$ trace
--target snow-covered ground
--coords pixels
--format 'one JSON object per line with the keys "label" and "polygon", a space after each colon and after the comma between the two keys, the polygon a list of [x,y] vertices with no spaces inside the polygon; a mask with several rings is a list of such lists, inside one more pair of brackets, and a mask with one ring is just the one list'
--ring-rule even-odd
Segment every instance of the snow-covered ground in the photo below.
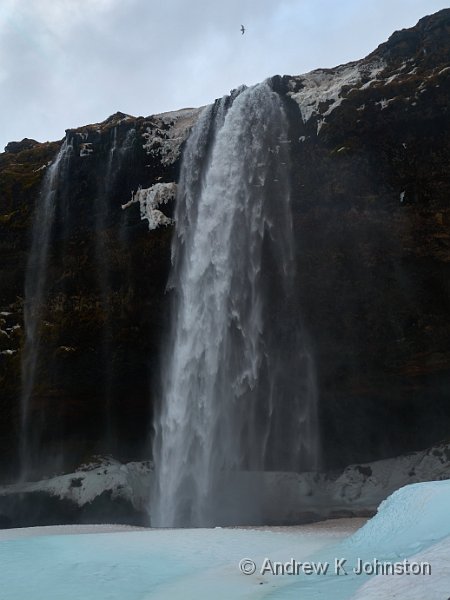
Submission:
{"label": "snow-covered ground", "polygon": [[[449,567],[443,568],[443,555],[450,542],[450,521],[448,517],[450,504],[450,480],[409,485],[397,491],[381,504],[377,514],[353,535],[334,546],[318,552],[309,559],[316,561],[328,562],[331,566],[327,575],[303,578],[267,597],[277,599],[304,598],[308,600],[330,599],[337,600],[409,600],[413,597],[425,600],[448,600],[450,587]],[[338,559],[345,559],[344,567],[345,573],[340,569],[338,574],[333,567]],[[361,564],[367,565],[367,573],[359,573]],[[443,596],[439,592],[447,586],[447,594]],[[423,595],[417,593],[420,588]]]}
{"label": "snow-covered ground", "polygon": [[417,562],[427,562],[432,566],[431,577],[412,577],[405,574],[394,578],[386,575],[379,575],[371,579],[358,590],[353,600],[385,600],[390,599],[403,600],[447,600],[450,596],[450,536],[428,549],[414,556],[410,559]]}
{"label": "snow-covered ground", "polygon": [[[238,599],[371,600],[446,600],[450,594],[450,521],[448,514],[450,503],[450,480],[409,485],[399,490],[382,503],[377,515],[355,532],[362,520],[349,519],[299,527],[264,529],[131,530],[126,528],[100,527],[40,528],[36,530],[10,530],[0,535],[0,587],[2,600],[117,600]],[[384,575],[358,574],[354,570],[361,561],[371,570],[408,569],[419,574],[394,574]]]}
{"label": "snow-covered ground", "polygon": [[242,574],[239,568],[240,560],[251,557],[259,566],[267,555],[282,561],[290,560],[291,556],[301,559],[330,545],[349,535],[361,522],[346,520],[344,524],[331,522],[327,525],[276,530],[226,529],[108,531],[108,527],[95,527],[92,533],[86,533],[86,527],[73,526],[69,528],[39,528],[39,535],[35,536],[33,529],[4,531],[7,540],[0,540],[0,597],[4,600],[167,600],[262,598],[271,590],[278,589],[287,583],[286,578]]}

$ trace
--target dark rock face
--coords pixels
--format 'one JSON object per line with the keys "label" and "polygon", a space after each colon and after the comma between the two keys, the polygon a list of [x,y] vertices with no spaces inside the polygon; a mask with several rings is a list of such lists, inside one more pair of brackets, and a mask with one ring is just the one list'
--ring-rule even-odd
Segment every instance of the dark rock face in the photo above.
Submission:
{"label": "dark rock face", "polygon": [[[377,75],[344,88],[344,101],[324,117],[330,105],[320,106],[306,123],[301,123],[292,107],[293,173],[295,220],[299,251],[298,262],[303,279],[302,297],[305,321],[316,349],[325,464],[329,466],[390,456],[448,438],[450,431],[450,405],[447,395],[450,383],[449,322],[450,276],[449,198],[450,124],[449,104],[450,86],[450,10],[445,10],[419,22],[415,29],[395,33],[388,42],[356,66],[363,71],[375,64]],[[292,79],[280,83],[289,89]],[[343,76],[337,68],[335,77]]]}
{"label": "dark rock face", "polygon": [[[421,20],[415,28],[396,33],[363,61],[298,77],[274,77],[273,86],[285,99],[291,130],[292,199],[300,276],[299,306],[314,349],[319,387],[324,467],[373,460],[428,446],[450,435],[450,358],[449,343],[450,253],[450,177],[450,9]],[[32,399],[32,417],[39,431],[37,448],[44,448],[42,460],[50,468],[69,468],[94,452],[111,452],[122,462],[146,457],[156,372],[168,317],[168,296],[165,291],[170,264],[171,226],[149,231],[136,206],[121,210],[135,190],[178,180],[180,147],[199,111],[182,112],[137,119],[118,112],[102,123],[66,132],[74,148],[66,179],[60,189],[52,242],[38,375]],[[20,362],[23,337],[24,280],[33,214],[47,164],[54,158],[61,143],[39,144],[26,140],[8,145],[6,153],[0,155],[0,448],[4,478],[15,473],[19,430]],[[161,209],[169,218],[173,212],[170,203]],[[51,458],[62,455],[62,464],[54,465]]]}

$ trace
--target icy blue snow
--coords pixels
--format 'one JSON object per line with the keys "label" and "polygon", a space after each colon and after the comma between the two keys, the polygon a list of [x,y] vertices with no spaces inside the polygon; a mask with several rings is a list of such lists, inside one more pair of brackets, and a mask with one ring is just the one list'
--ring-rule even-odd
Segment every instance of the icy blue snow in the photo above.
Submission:
{"label": "icy blue snow", "polygon": [[[376,586],[377,580],[351,574],[347,576],[286,576],[260,575],[259,570],[266,556],[274,561],[307,560],[334,562],[335,557],[346,558],[350,568],[358,557],[364,560],[397,561],[417,555],[426,557],[432,566],[435,559],[433,575],[426,583],[423,576],[390,576],[395,582],[397,600],[416,598],[414,586],[427,589],[427,600],[441,598],[437,589],[450,589],[450,571],[443,568],[442,552],[450,547],[450,480],[410,485],[399,490],[382,503],[377,515],[353,535],[348,536],[345,531],[322,526],[270,531],[235,529],[157,530],[28,537],[0,541],[0,587],[2,600],[151,600],[204,599],[225,600],[245,598],[301,599],[365,600],[371,598],[390,598],[389,586],[389,581],[382,581]],[[239,573],[238,562],[245,557],[253,559],[258,567],[255,575],[246,576]],[[15,534],[3,531],[0,538]],[[360,595],[358,589],[365,584]]]}

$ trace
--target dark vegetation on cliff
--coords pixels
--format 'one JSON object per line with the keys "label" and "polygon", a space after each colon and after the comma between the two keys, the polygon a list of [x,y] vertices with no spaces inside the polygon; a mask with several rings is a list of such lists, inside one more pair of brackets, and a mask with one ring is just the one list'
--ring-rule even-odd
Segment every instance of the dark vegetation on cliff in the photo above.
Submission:
{"label": "dark vegetation on cliff", "polygon": [[[301,285],[298,302],[315,352],[319,390],[324,467],[385,457],[419,448],[450,437],[450,302],[450,9],[421,20],[416,27],[396,33],[357,66],[380,65],[375,77],[342,87],[338,105],[330,112],[331,101],[318,102],[317,111],[303,122],[295,96],[307,86],[301,77],[273,77],[273,86],[285,99],[291,130],[292,201]],[[136,206],[121,210],[134,189],[177,180],[180,160],[179,147],[189,128],[178,129],[177,117],[134,118],[118,113],[102,123],[66,132],[74,147],[66,182],[61,190],[53,234],[38,376],[32,400],[33,420],[40,424],[41,442],[48,455],[63,453],[67,468],[97,452],[111,452],[121,461],[146,457],[155,376],[168,317],[168,297],[165,292],[170,263],[170,226],[149,231]],[[0,158],[0,449],[5,477],[15,471],[19,430],[20,354],[23,343],[23,307],[25,274],[33,214],[46,168],[61,144],[26,141],[9,144]],[[323,71],[330,77],[339,77],[339,68]],[[111,419],[104,416],[109,402]],[[112,143],[117,151],[111,162]]]}

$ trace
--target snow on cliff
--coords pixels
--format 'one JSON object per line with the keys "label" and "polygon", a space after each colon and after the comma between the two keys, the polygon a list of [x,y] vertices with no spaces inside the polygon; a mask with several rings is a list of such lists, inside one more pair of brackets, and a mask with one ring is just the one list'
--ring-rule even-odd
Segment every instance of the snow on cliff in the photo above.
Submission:
{"label": "snow on cliff", "polygon": [[186,139],[202,108],[187,108],[176,111],[155,115],[145,120],[146,130],[142,135],[144,142],[143,147],[149,155],[158,157],[163,165],[170,165],[174,163],[180,155],[180,149],[182,144]]}
{"label": "snow on cliff", "polygon": [[373,63],[355,62],[340,66],[334,69],[318,69],[304,75],[291,78],[289,84],[291,90],[288,94],[298,103],[304,124],[314,115],[320,115],[321,119],[318,125],[318,131],[323,120],[327,116],[341,104],[344,98],[343,94],[356,87],[369,86],[376,81],[378,76],[385,69],[385,64],[379,60]]}
{"label": "snow on cliff", "polygon": [[328,103],[329,107],[324,116],[330,114],[342,101],[341,93],[345,85],[354,87],[360,84],[364,77],[369,79],[368,83],[375,80],[378,73],[382,71],[385,66],[381,63],[376,63],[373,65],[362,65],[359,62],[341,66],[334,69],[318,69],[304,75],[292,78],[290,83],[293,88],[300,86],[299,91],[294,92],[292,91],[289,95],[298,102],[304,122],[308,121],[311,116],[317,112],[320,103]]}
{"label": "snow on cliff", "polygon": [[162,213],[158,208],[161,204],[166,204],[171,200],[175,199],[177,187],[175,183],[172,182],[168,183],[157,183],[150,187],[145,189],[139,188],[137,192],[133,193],[130,201],[122,206],[123,210],[135,203],[140,203],[140,210],[141,220],[148,220],[149,230],[153,230],[163,225],[165,226],[172,224],[173,220]]}
{"label": "snow on cliff", "polygon": [[[410,97],[402,97],[403,101],[410,101],[413,106],[419,94],[424,92],[427,85],[434,85],[433,81],[446,70],[442,70],[437,73],[435,69],[425,78],[417,74],[417,67],[412,59],[405,60],[394,68],[388,65],[380,58],[373,58],[355,62],[328,69],[317,69],[306,74],[289,78],[289,88],[288,95],[297,102],[301,113],[302,119],[305,124],[313,118],[317,120],[317,135],[329,115],[337,108],[356,90],[366,90],[371,87],[384,89],[387,97],[379,99],[377,94],[372,100],[367,99],[381,110],[385,109],[398,98],[396,84],[410,80],[415,82],[416,92]],[[365,110],[367,104],[362,104],[357,110],[361,112]]]}

